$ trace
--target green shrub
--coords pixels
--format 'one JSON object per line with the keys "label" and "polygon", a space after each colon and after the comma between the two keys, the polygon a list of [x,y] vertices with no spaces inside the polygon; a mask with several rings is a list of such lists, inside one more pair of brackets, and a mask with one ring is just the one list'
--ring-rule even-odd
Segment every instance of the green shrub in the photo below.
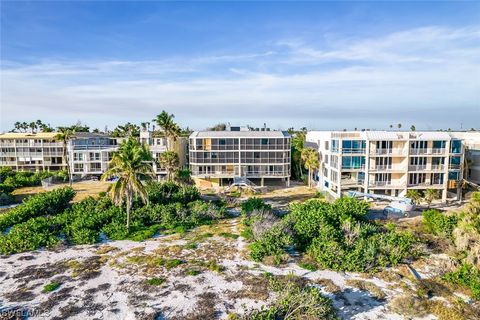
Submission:
{"label": "green shrub", "polygon": [[186,204],[196,200],[200,200],[200,194],[198,190],[195,186],[182,186],[176,183],[172,182],[158,182],[152,181],[147,184],[146,188],[148,195],[149,201],[153,204],[164,204],[177,203]]}
{"label": "green shrub", "polygon": [[56,290],[56,289],[60,287],[61,283],[56,282],[52,282],[44,286],[43,291],[45,293],[51,292]]}
{"label": "green shrub", "polygon": [[435,209],[429,209],[422,212],[423,219],[423,223],[426,229],[430,233],[446,237],[451,237],[453,230],[457,224],[457,218],[454,216],[448,216]]}
{"label": "green shrub", "polygon": [[459,269],[453,272],[450,272],[444,275],[443,279],[451,283],[467,287],[471,290],[473,298],[480,301],[480,270],[476,268],[471,264],[463,263]]}
{"label": "green shrub", "polygon": [[49,248],[55,246],[60,240],[60,231],[59,227],[52,218],[38,217],[16,225],[12,227],[8,233],[0,236],[0,254],[10,254],[34,250],[43,247]]}
{"label": "green shrub", "polygon": [[266,320],[287,319],[314,319],[331,320],[338,319],[331,299],[324,297],[316,287],[305,285],[302,281],[298,281],[296,277],[290,276],[278,278],[270,277],[269,282],[269,290],[275,292],[275,299],[268,307],[263,307],[259,310],[254,310],[245,315],[244,319]]}
{"label": "green shrub", "polygon": [[247,215],[251,214],[254,210],[259,210],[268,209],[266,210],[272,209],[270,205],[265,203],[262,199],[254,197],[252,197],[245,201],[241,204],[241,214],[243,215]]}
{"label": "green shrub", "polygon": [[173,259],[171,260],[167,260],[165,263],[165,267],[168,269],[172,269],[184,263],[182,260],[177,259]]}
{"label": "green shrub", "polygon": [[304,262],[300,262],[298,265],[302,268],[310,271],[314,271],[318,270],[317,266],[311,263]]}
{"label": "green shrub", "polygon": [[262,237],[250,245],[251,252],[250,253],[251,258],[255,261],[261,261],[264,257],[269,256],[278,256],[284,253],[284,248],[292,244],[292,239],[290,235],[286,232],[284,227],[280,224],[277,224],[268,231],[264,233]]}
{"label": "green shrub", "polygon": [[65,187],[67,188],[61,188],[35,195],[28,198],[20,205],[8,211],[0,216],[0,231],[2,231],[6,228],[15,224],[27,221],[28,219],[45,215],[55,215],[60,213],[68,207],[69,203],[73,198],[75,194],[72,188]]}
{"label": "green shrub", "polygon": [[151,278],[146,281],[149,285],[156,286],[157,286],[161,285],[166,282],[166,279],[164,278]]}
{"label": "green shrub", "polygon": [[320,200],[314,199],[301,203],[292,204],[290,213],[283,219],[292,226],[294,242],[298,249],[307,252],[322,267],[337,270],[362,272],[375,270],[381,267],[394,266],[415,254],[414,247],[416,240],[411,233],[398,233],[391,226],[384,230],[365,220],[365,216],[368,211],[368,204],[353,198],[341,198],[330,204]]}

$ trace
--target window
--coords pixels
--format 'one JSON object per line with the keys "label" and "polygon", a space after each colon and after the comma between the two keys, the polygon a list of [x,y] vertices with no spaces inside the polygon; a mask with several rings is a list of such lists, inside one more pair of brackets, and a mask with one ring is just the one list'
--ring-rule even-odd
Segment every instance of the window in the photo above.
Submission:
{"label": "window", "polygon": [[262,138],[261,141],[262,146],[263,145],[267,145],[268,143],[268,139],[266,138]]}
{"label": "window", "polygon": [[219,139],[218,141],[219,145],[226,145],[226,139]]}
{"label": "window", "polygon": [[444,174],[442,173],[434,173],[432,174],[431,175],[431,184],[443,184],[444,178]]}
{"label": "window", "polygon": [[343,153],[362,153],[363,149],[365,149],[365,141],[363,140],[344,140],[343,139],[342,144]]}
{"label": "window", "polygon": [[450,173],[449,171],[448,178],[449,180],[453,180],[458,181],[459,179],[459,172],[457,172],[451,171]]}
{"label": "window", "polygon": [[461,162],[461,157],[457,156],[454,156],[450,158],[450,163],[451,165],[455,165],[459,166]]}
{"label": "window", "polygon": [[392,147],[392,141],[376,141],[376,148],[379,149],[391,149]]}
{"label": "window", "polygon": [[446,141],[433,141],[433,148],[438,149],[446,148],[445,147],[446,145]]}
{"label": "window", "polygon": [[332,148],[332,152],[338,152],[339,150],[339,141],[337,140],[332,140],[331,142]]}
{"label": "window", "polygon": [[329,141],[325,141],[324,146],[325,144],[325,150],[329,150]]}
{"label": "window", "polygon": [[461,153],[462,145],[461,140],[452,140],[451,143],[451,147],[450,149],[451,153]]}
{"label": "window", "polygon": [[424,173],[410,173],[409,176],[409,185],[415,185],[424,184],[426,180],[426,174]]}
{"label": "window", "polygon": [[344,156],[346,157],[342,157],[342,169],[360,169],[364,166],[365,162],[365,157],[355,156]]}
{"label": "window", "polygon": [[410,160],[410,165],[422,165],[422,166],[426,165],[427,161],[427,158],[425,157],[411,157]]}

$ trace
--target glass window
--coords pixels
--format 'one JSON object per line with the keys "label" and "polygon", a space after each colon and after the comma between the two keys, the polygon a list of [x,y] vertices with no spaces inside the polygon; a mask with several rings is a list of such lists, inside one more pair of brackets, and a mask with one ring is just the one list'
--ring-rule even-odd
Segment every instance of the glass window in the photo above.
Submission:
{"label": "glass window", "polygon": [[448,177],[449,180],[458,180],[459,178],[459,172],[449,172]]}
{"label": "glass window", "polygon": [[461,161],[461,157],[455,156],[453,157],[451,157],[450,160],[450,164],[455,165],[460,165]]}
{"label": "glass window", "polygon": [[461,153],[461,140],[452,140],[451,143],[451,153]]}
{"label": "glass window", "polygon": [[446,141],[433,141],[433,148],[439,149],[444,148],[445,148],[446,144]]}

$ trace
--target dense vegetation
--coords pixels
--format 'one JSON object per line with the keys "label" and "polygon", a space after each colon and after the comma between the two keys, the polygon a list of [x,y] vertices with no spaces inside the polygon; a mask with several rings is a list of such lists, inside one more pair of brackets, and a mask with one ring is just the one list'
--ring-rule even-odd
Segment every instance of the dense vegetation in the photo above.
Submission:
{"label": "dense vegetation", "polygon": [[331,320],[338,319],[334,308],[330,299],[323,296],[317,288],[308,284],[302,279],[294,276],[276,277],[270,275],[266,275],[269,279],[269,289],[275,293],[276,297],[274,301],[270,303],[270,305],[259,310],[255,310],[243,316],[242,319],[257,320],[303,319],[316,319]]}
{"label": "dense vegetation", "polygon": [[260,262],[265,256],[280,256],[288,246],[294,246],[299,250],[305,252],[314,259],[319,266],[335,270],[354,271],[373,271],[381,267],[396,265],[414,254],[415,237],[409,232],[397,232],[392,224],[385,228],[366,221],[364,217],[368,211],[368,203],[351,198],[341,198],[332,203],[328,203],[318,199],[314,199],[301,203],[291,204],[290,213],[283,218],[272,218],[272,214],[261,210],[253,211],[244,223],[255,241],[251,246],[251,258]]}
{"label": "dense vegetation", "polygon": [[0,253],[9,254],[37,249],[43,247],[52,247],[61,242],[68,244],[89,244],[99,242],[104,237],[114,240],[126,239],[141,240],[151,237],[161,230],[168,230],[181,231],[223,217],[226,209],[221,205],[203,202],[199,197],[198,191],[192,187],[183,187],[170,182],[164,183],[157,183],[151,182],[146,187],[149,200],[149,205],[144,205],[138,200],[134,201],[132,212],[132,224],[129,233],[125,226],[125,214],[123,208],[114,205],[108,197],[102,195],[97,199],[90,197],[68,207],[68,202],[73,198],[74,192],[69,188],[59,189],[31,197],[21,205],[0,216],[3,230],[7,227],[12,226],[12,228],[0,236]]}
{"label": "dense vegetation", "polygon": [[52,177],[60,181],[66,181],[68,177],[67,173],[64,171],[51,172],[47,171],[32,172],[28,171],[23,172],[21,171],[17,172],[8,167],[0,168],[0,205],[8,204],[12,202],[11,193],[17,188],[33,186],[37,186],[41,185],[41,181],[47,178]]}
{"label": "dense vegetation", "polygon": [[465,207],[463,211],[455,215],[448,215],[436,210],[428,210],[423,213],[423,221],[426,231],[434,235],[447,239],[457,256],[460,267],[456,270],[449,272],[444,275],[443,279],[450,283],[468,288],[475,299],[480,300],[480,199],[480,192],[474,192],[469,204]]}

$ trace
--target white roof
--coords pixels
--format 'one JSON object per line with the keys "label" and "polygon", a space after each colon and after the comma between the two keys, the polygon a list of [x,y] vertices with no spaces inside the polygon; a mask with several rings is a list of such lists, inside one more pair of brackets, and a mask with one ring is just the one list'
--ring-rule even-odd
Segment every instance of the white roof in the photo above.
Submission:
{"label": "white roof", "polygon": [[387,140],[385,141],[394,140],[406,140],[408,139],[408,135],[403,132],[385,131],[366,131],[362,133],[366,136],[367,140]]}
{"label": "white roof", "polygon": [[291,136],[285,131],[194,131],[190,136],[190,138],[285,138]]}

